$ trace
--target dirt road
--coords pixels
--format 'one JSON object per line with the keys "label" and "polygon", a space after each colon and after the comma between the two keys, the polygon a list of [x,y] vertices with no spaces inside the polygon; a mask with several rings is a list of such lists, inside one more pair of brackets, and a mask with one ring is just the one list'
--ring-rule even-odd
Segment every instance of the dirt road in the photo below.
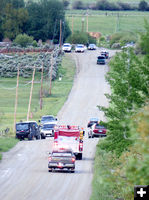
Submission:
{"label": "dirt road", "polygon": [[[98,138],[88,139],[87,132],[84,141],[84,147],[83,160],[76,161],[76,171],[74,174],[68,173],[49,173],[47,168],[48,160],[48,152],[51,151],[53,138],[47,138],[46,140],[30,141],[21,141],[10,151],[4,154],[2,162],[0,164],[0,199],[3,200],[88,200],[91,194],[91,183],[93,175],[93,164],[96,145],[99,139]],[[96,65],[96,58],[99,53],[99,49],[95,51],[87,51],[81,54],[77,53],[72,53],[73,58],[76,60],[77,66],[77,75],[74,82],[74,85],[68,99],[58,115],[59,123],[79,125],[85,128],[90,117],[98,117],[102,120],[104,120],[104,114],[98,110],[97,105],[108,105],[104,93],[109,93],[109,87],[106,82],[104,77],[108,69],[108,65]],[[111,57],[114,53],[114,51],[110,51]]]}

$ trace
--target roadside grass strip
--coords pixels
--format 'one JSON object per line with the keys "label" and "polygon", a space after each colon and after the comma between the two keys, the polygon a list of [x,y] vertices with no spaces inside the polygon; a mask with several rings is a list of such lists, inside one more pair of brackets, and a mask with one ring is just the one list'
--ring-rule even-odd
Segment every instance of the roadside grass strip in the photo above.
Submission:
{"label": "roadside grass strip", "polygon": [[[40,90],[41,86],[40,77],[41,76],[39,72],[35,75],[35,79],[34,83],[32,100],[31,104],[30,121],[38,121],[42,115],[54,115],[56,116],[58,112],[61,108],[67,99],[73,84],[73,81],[75,73],[75,61],[71,59],[71,55],[65,55],[63,57],[61,65],[59,65],[57,78],[52,82],[52,86],[51,95],[49,95],[49,90],[50,82],[48,77],[47,79],[47,74],[44,74],[43,85],[43,98],[42,111],[40,108]],[[16,88],[16,78],[1,78],[0,83],[0,132],[5,132],[8,127],[11,133],[12,133],[14,122],[15,97]],[[31,84],[25,84],[31,81],[31,78],[25,78],[19,77],[18,99],[18,103],[16,117],[16,122],[22,121],[26,121],[27,117],[29,99]],[[7,144],[8,139],[2,136],[0,138],[3,142],[0,146],[2,152],[4,149],[3,145]],[[15,133],[10,135],[14,137]],[[8,145],[10,148],[14,145]],[[17,144],[15,142],[11,144]],[[58,78],[61,77],[61,79]]]}

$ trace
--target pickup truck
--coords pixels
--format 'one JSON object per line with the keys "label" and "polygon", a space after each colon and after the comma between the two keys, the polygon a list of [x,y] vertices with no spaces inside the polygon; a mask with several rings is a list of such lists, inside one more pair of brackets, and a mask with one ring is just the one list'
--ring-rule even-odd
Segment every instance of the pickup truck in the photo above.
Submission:
{"label": "pickup truck", "polygon": [[49,153],[49,157],[48,161],[49,159],[48,166],[49,172],[56,170],[65,170],[69,171],[73,173],[75,172],[75,155],[74,155],[72,150],[70,149],[59,149],[61,148],[54,150],[53,149],[52,153]]}

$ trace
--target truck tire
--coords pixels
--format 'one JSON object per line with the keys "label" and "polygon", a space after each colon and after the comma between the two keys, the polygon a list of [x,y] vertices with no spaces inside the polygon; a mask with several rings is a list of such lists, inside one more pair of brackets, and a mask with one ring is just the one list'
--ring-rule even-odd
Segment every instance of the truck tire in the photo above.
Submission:
{"label": "truck tire", "polygon": [[40,139],[40,135],[37,135],[36,138],[36,140],[39,140]]}
{"label": "truck tire", "polygon": [[45,136],[41,135],[41,139],[45,139]]}
{"label": "truck tire", "polygon": [[78,155],[78,159],[81,160],[82,160],[82,153],[79,153]]}

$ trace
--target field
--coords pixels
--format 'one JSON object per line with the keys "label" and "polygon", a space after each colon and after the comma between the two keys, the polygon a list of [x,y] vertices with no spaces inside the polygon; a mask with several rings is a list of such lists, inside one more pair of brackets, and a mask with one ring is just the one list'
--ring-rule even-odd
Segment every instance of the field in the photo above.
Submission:
{"label": "field", "polygon": [[[56,80],[52,82],[52,94],[53,95],[49,96],[49,79],[45,79],[46,75],[44,75],[43,88],[43,96],[44,94],[43,103],[43,108],[41,111],[40,108],[39,100],[40,96],[40,89],[41,85],[40,80],[40,74],[36,74],[35,81],[33,89],[33,94],[31,106],[31,111],[30,120],[34,120],[38,121],[41,117],[43,115],[49,114],[56,115],[66,100],[69,93],[71,89],[73,83],[73,79],[75,71],[75,65],[74,63],[70,58],[68,54],[66,58],[65,56],[63,59],[62,65],[59,69],[59,74],[62,74],[62,80],[56,79]],[[0,132],[8,127],[12,130],[14,122],[14,109],[15,105],[16,87],[16,78],[1,78],[0,81]],[[31,78],[20,78],[19,80],[18,99],[17,116],[16,114],[17,122],[23,119],[23,121],[27,119],[28,106],[30,93],[31,83],[30,84]]]}
{"label": "field", "polygon": [[73,31],[81,31],[83,26],[85,32],[87,29],[87,17],[88,19],[88,31],[91,32],[101,32],[102,35],[110,35],[117,32],[123,32],[127,31],[131,32],[135,32],[135,33],[144,31],[144,18],[149,19],[149,12],[127,12],[129,11],[121,12],[116,12],[94,11],[82,11],[74,10],[72,11],[67,11],[66,14],[66,19],[69,24],[71,30],[72,28],[72,21],[73,23]]}

